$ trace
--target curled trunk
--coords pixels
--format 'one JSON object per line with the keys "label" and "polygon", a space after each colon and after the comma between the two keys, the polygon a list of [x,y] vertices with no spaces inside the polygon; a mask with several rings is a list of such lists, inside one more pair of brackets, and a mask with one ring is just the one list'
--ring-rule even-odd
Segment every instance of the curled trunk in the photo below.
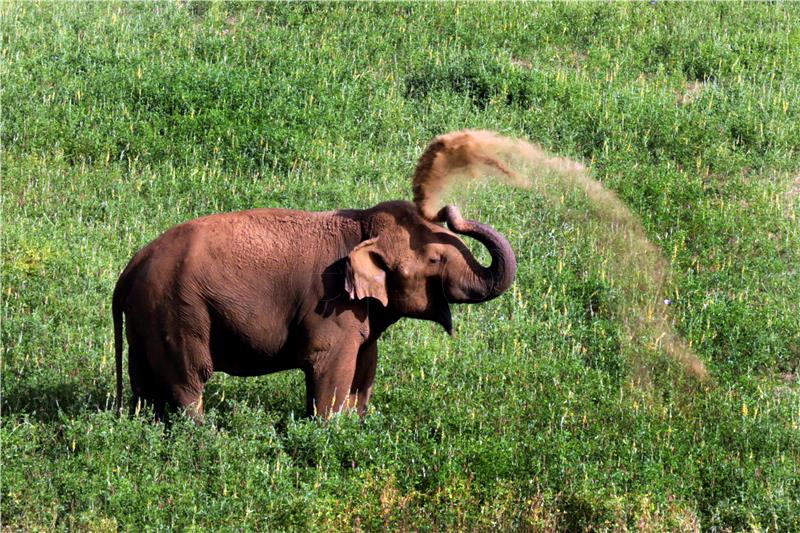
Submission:
{"label": "curled trunk", "polygon": [[468,236],[479,241],[487,248],[492,258],[492,262],[488,268],[481,265],[469,254],[468,258],[468,270],[458,287],[451,288],[450,300],[457,303],[473,303],[487,301],[498,296],[508,289],[515,277],[517,265],[513,249],[503,235],[489,225],[480,222],[464,219],[456,207],[451,205],[443,208],[439,213],[439,217],[446,221],[450,230],[458,234]]}

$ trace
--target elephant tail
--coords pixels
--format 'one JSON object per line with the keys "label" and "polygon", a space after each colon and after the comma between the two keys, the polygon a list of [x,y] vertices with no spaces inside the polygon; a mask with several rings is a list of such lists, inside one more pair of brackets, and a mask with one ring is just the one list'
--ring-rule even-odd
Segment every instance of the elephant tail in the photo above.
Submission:
{"label": "elephant tail", "polygon": [[123,323],[124,307],[140,265],[146,260],[148,254],[143,249],[137,253],[122,272],[113,291],[112,302],[112,311],[114,331],[115,359],[116,385],[116,393],[115,406],[117,413],[121,414],[123,397]]}
{"label": "elephant tail", "polygon": [[115,409],[121,415],[123,398],[123,320],[125,313],[125,305],[142,265],[146,263],[150,256],[149,248],[145,247],[137,252],[120,275],[113,292],[112,301],[112,312],[114,331],[115,359],[116,389]]}

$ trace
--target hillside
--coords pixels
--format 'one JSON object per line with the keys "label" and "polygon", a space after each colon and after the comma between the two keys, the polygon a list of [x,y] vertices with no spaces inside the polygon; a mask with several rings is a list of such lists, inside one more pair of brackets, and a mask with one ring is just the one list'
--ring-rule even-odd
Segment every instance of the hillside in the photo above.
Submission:
{"label": "hillside", "polygon": [[[800,530],[800,152],[800,11],[794,3],[564,3],[297,4],[244,2],[88,3],[2,3],[2,428],[2,525],[13,530],[535,530]],[[450,198],[467,216],[491,224],[508,237],[520,263],[516,282],[506,294],[486,304],[454,306],[455,339],[430,322],[403,320],[383,335],[373,400],[367,417],[341,416],[327,423],[305,419],[303,375],[295,371],[250,379],[216,374],[207,387],[205,426],[179,419],[167,429],[144,411],[118,419],[113,412],[114,369],[110,297],[117,277],[134,252],[174,224],[205,214],[260,207],[324,210],[367,207],[388,199],[411,199],[411,176],[421,151],[436,134],[476,127],[527,140],[587,166],[586,182],[531,171],[535,186],[524,190],[488,180],[457,189]]]}

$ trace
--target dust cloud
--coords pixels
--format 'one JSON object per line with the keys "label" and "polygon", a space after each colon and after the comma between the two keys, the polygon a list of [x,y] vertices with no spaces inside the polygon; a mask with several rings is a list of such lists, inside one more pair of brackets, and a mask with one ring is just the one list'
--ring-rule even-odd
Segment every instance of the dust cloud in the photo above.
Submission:
{"label": "dust cloud", "polygon": [[708,380],[708,371],[685,340],[675,331],[669,313],[665,292],[670,276],[669,265],[660,250],[648,238],[638,219],[615,193],[590,176],[584,165],[571,159],[551,155],[541,147],[523,140],[510,138],[486,130],[461,130],[435,137],[420,158],[413,179],[414,201],[423,216],[430,221],[442,221],[439,211],[443,197],[454,184],[489,176],[497,178],[515,186],[534,189],[556,205],[561,204],[566,196],[577,193],[587,195],[589,208],[587,213],[576,214],[593,239],[606,270],[604,274],[623,295],[620,311],[631,346],[647,346],[664,352],[685,369],[686,373],[702,381]]}

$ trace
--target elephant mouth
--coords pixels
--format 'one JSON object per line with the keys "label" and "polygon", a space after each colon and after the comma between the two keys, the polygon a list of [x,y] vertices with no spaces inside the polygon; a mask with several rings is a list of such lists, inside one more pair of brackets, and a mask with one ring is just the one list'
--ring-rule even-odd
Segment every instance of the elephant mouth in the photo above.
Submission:
{"label": "elephant mouth", "polygon": [[451,311],[449,306],[445,300],[435,307],[435,315],[432,319],[442,326],[450,337],[454,337],[452,318]]}

